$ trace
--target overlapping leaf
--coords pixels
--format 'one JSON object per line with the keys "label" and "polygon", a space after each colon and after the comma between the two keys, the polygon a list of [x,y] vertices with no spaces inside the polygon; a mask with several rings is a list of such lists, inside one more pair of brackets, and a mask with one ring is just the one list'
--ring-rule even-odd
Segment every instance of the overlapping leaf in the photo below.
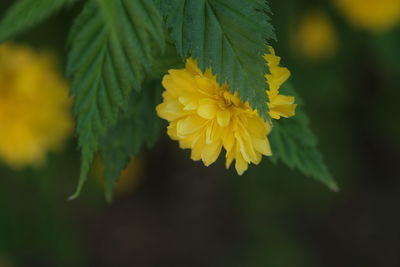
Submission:
{"label": "overlapping leaf", "polygon": [[101,156],[105,165],[104,173],[105,181],[105,192],[107,201],[111,201],[113,189],[116,182],[120,175],[121,170],[125,168],[132,156],[136,156],[144,145],[151,147],[158,140],[161,130],[162,121],[157,115],[154,108],[161,100],[161,86],[159,80],[157,83],[149,82],[144,85],[144,90],[140,93],[133,92],[131,96],[128,110],[122,115],[119,121],[108,130],[107,134],[101,143],[100,148]]}
{"label": "overlapping leaf", "polygon": [[30,28],[44,20],[60,9],[64,6],[72,3],[77,0],[20,0],[10,8],[0,23],[0,42],[1,42],[22,31]]}
{"label": "overlapping leaf", "polygon": [[79,135],[79,145],[82,150],[82,163],[80,179],[77,191],[73,197],[78,195],[85,180],[93,158],[93,153],[99,149],[99,142],[109,127],[116,122],[120,110],[127,108],[132,89],[135,88],[138,93],[146,73],[150,70],[153,60],[154,53],[162,50],[165,42],[162,20],[153,2],[146,0],[91,0],[86,6],[75,22],[71,31],[70,40],[72,47],[69,57],[67,72],[73,79],[71,92],[75,97],[74,111],[77,118],[77,131]]}
{"label": "overlapping leaf", "polygon": [[297,108],[295,116],[288,119],[281,119],[277,121],[274,121],[274,127],[269,137],[273,152],[273,156],[271,159],[276,163],[279,159],[291,168],[296,168],[306,175],[312,177],[326,185],[333,190],[337,192],[338,188],[322,157],[322,156],[318,149],[318,143],[317,138],[310,129],[309,120],[302,108],[302,103],[300,97],[294,93],[293,89],[290,84],[287,84],[280,90],[296,97],[296,101],[299,105]]}
{"label": "overlapping leaf", "polygon": [[185,58],[191,56],[197,59],[200,68],[204,71],[207,67],[211,67],[219,83],[227,82],[233,91],[238,91],[243,100],[249,100],[252,107],[257,109],[265,118],[267,117],[266,94],[267,85],[264,78],[264,74],[267,70],[265,63],[262,58],[263,54],[267,53],[267,40],[274,38],[273,27],[269,22],[270,18],[270,11],[266,1],[262,0],[164,0],[159,2],[162,12],[166,17],[167,24],[171,31],[171,37],[175,42],[177,50],[181,56]]}

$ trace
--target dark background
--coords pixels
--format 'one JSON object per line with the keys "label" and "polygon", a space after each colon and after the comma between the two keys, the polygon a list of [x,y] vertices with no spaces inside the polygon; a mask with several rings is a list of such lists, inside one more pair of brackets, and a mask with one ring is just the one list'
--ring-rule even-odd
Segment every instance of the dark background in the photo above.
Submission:
{"label": "dark background", "polygon": [[[134,266],[142,267],[195,266],[271,266],[275,267],[400,266],[400,218],[397,207],[400,202],[400,131],[398,103],[400,96],[400,27],[385,32],[375,33],[353,27],[338,12],[329,1],[271,0],[279,43],[274,45],[283,62],[292,72],[291,80],[306,103],[306,110],[311,118],[313,129],[320,139],[320,148],[341,189],[339,193],[333,193],[322,185],[281,164],[273,165],[266,157],[260,166],[254,166],[242,177],[236,176],[233,170],[224,171],[222,159],[208,169],[189,159],[189,151],[183,151],[164,135],[154,148],[141,154],[140,173],[129,178],[137,180],[123,195],[117,195],[111,206],[105,203],[100,183],[94,178],[89,181],[80,198],[74,201],[65,201],[73,193],[77,181],[80,161],[75,138],[71,137],[69,144],[62,153],[51,154],[45,168],[15,171],[4,165],[0,166],[0,267],[29,266]],[[332,21],[337,35],[338,47],[332,58],[316,61],[305,58],[291,40],[292,33],[304,13],[312,9],[322,10]],[[61,62],[65,61],[67,33],[72,19],[80,9],[79,4],[60,13],[15,39],[41,49],[50,49],[58,53]],[[0,4],[0,16],[13,1],[3,0]]]}

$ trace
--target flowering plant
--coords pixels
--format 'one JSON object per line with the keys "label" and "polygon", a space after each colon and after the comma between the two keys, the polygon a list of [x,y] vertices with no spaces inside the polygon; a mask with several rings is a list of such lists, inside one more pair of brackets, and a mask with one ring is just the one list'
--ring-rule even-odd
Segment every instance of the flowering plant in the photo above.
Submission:
{"label": "flowering plant", "polygon": [[[215,162],[224,147],[227,167],[234,161],[238,174],[244,174],[250,163],[259,164],[263,155],[270,156],[273,162],[280,160],[323,182],[332,189],[336,189],[335,183],[325,165],[317,148],[317,142],[309,127],[308,120],[301,107],[301,101],[288,80],[290,73],[270,45],[276,39],[271,21],[271,11],[267,1],[260,0],[87,0],[74,22],[69,36],[66,72],[71,82],[70,92],[74,99],[74,111],[82,158],[81,173],[77,190],[72,199],[78,196],[86,179],[96,152],[100,152],[105,164],[104,172],[109,192],[119,175],[131,157],[136,155],[144,145],[152,146],[164,129],[160,117],[168,121],[167,134],[184,149],[191,149],[192,160],[201,160],[207,166]],[[8,10],[0,23],[0,41],[5,41],[43,20],[62,8],[76,4],[77,0],[20,0]]]}

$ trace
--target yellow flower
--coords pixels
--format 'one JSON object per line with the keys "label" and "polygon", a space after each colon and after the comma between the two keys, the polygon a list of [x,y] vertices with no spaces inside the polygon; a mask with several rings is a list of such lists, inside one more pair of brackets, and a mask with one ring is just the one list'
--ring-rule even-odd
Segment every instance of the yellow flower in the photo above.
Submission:
{"label": "yellow flower", "polygon": [[0,44],[0,158],[15,169],[28,165],[39,165],[44,162],[48,151],[59,148],[67,137],[72,133],[73,121],[70,112],[70,100],[68,96],[68,86],[57,70],[55,61],[51,55],[37,53],[28,47],[14,44]]}
{"label": "yellow flower", "polygon": [[319,60],[331,57],[336,51],[338,44],[336,31],[330,19],[321,11],[310,11],[302,17],[299,22],[293,37],[294,49],[306,58],[312,60]]}
{"label": "yellow flower", "polygon": [[400,20],[400,0],[334,0],[337,7],[343,14],[354,26],[365,29],[380,32],[389,30],[398,24]]}
{"label": "yellow flower", "polygon": [[[226,151],[226,166],[228,169],[234,159],[236,169],[239,175],[243,174],[247,169],[250,163],[258,164],[261,160],[263,155],[268,156],[272,154],[267,136],[272,129],[272,125],[261,118],[257,111],[251,108],[248,103],[241,100],[237,92],[232,95],[227,84],[219,85],[211,69],[207,69],[204,74],[193,59],[187,59],[186,68],[178,70],[170,70],[168,74],[164,76],[162,83],[166,90],[163,94],[163,102],[156,108],[159,116],[169,121],[167,132],[172,139],[179,141],[181,149],[191,149],[191,158],[196,161],[201,160],[207,167],[216,161],[223,147]],[[294,98],[279,95],[278,90],[281,84],[286,81],[290,74],[288,70],[278,66],[280,58],[275,56],[271,47],[271,54],[264,56],[269,63],[271,74],[266,76],[271,88],[268,93],[271,99],[270,105],[271,117],[275,118],[292,116],[294,112]]]}

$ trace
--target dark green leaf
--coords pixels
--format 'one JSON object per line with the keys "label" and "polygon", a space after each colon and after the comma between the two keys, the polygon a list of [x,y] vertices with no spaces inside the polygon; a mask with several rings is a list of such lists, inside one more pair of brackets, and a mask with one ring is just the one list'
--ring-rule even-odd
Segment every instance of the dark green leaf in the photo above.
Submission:
{"label": "dark green leaf", "polygon": [[121,110],[127,108],[132,89],[140,92],[142,82],[152,66],[155,54],[163,50],[165,42],[164,31],[161,17],[152,1],[142,0],[91,0],[86,6],[75,22],[71,31],[70,40],[72,46],[67,67],[67,74],[73,78],[71,91],[75,98],[74,112],[77,118],[77,131],[79,135],[79,145],[82,150],[82,164],[80,178],[77,190],[72,198],[77,197],[87,176],[94,154],[99,149],[99,142],[111,125],[115,123]]}
{"label": "dark green leaf", "polygon": [[184,63],[181,58],[177,53],[174,45],[170,43],[167,43],[166,49],[158,56],[157,55],[158,60],[154,63],[152,70],[152,76],[154,79],[158,79],[164,75],[168,73],[168,70],[173,69],[180,69],[184,68]]}
{"label": "dark green leaf", "polygon": [[159,4],[162,12],[166,18],[167,24],[171,31],[171,37],[175,42],[178,53],[184,58],[191,57],[196,58],[200,67],[203,71],[210,66],[220,83],[228,82],[232,91],[238,91],[243,100],[249,100],[252,107],[257,109],[264,118],[268,118],[266,105],[267,99],[265,92],[268,86],[263,75],[268,71],[262,55],[267,53],[267,41],[274,38],[273,27],[269,22],[270,18],[270,11],[266,1],[262,0],[164,0]]}
{"label": "dark green leaf", "polygon": [[14,4],[2,19],[0,23],[0,42],[4,41],[12,36],[30,28],[44,20],[63,7],[76,1],[77,0],[20,0],[15,4]]}
{"label": "dark green leaf", "polygon": [[109,129],[106,136],[101,143],[100,148],[101,156],[105,165],[104,175],[105,179],[105,192],[107,201],[111,201],[113,189],[122,169],[126,167],[131,157],[137,155],[143,146],[151,147],[158,140],[161,129],[161,120],[157,115],[154,107],[161,102],[161,91],[160,80],[155,83],[147,83],[140,94],[133,92],[129,104],[129,108],[115,125]]}
{"label": "dark green leaf", "polygon": [[332,190],[337,191],[338,189],[337,185],[323,160],[322,156],[317,147],[318,143],[316,136],[311,131],[308,118],[302,108],[302,102],[299,96],[295,94],[289,83],[287,84],[281,90],[283,94],[293,95],[296,97],[296,101],[299,105],[297,108],[295,116],[288,119],[275,120],[273,130],[269,137],[271,143],[273,154],[271,160],[276,163],[279,159],[292,168],[296,168],[306,175],[312,177],[326,185]]}

